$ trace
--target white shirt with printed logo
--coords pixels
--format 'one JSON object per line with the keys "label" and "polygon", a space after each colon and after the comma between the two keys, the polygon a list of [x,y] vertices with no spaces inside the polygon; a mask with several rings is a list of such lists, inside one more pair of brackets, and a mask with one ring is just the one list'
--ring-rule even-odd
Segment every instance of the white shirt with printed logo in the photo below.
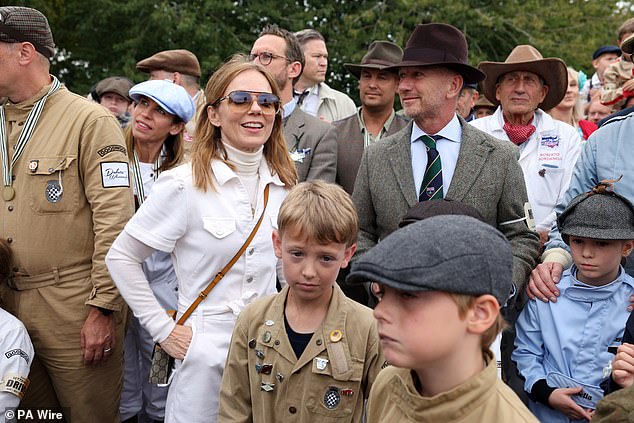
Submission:
{"label": "white shirt with printed logo", "polygon": [[12,315],[0,308],[0,413],[0,423],[4,423],[7,409],[17,407],[28,386],[28,376],[34,355],[34,350],[28,334],[22,323]]}
{"label": "white shirt with printed logo", "polygon": [[[556,217],[554,209],[556,205],[563,197],[569,185],[573,169],[579,155],[581,146],[581,141],[578,131],[570,125],[554,119],[540,109],[536,109],[532,124],[536,126],[536,130],[527,141],[519,146],[520,154],[519,163],[523,170],[529,201],[532,207],[537,231],[549,230]],[[497,138],[511,142],[503,128],[504,120],[500,106],[493,115],[478,119],[470,122],[475,127]]]}

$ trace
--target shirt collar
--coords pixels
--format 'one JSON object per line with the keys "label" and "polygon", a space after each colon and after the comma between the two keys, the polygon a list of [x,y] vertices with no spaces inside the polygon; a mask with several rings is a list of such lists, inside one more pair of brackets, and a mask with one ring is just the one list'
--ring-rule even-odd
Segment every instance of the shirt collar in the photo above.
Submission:
{"label": "shirt collar", "polygon": [[297,100],[295,97],[291,97],[293,98],[287,103],[283,105],[282,110],[282,115],[283,119],[284,119],[291,115],[293,111],[294,111],[297,104]]}
{"label": "shirt collar", "polygon": [[410,141],[412,143],[418,140],[421,136],[426,135],[438,135],[443,137],[443,138],[452,142],[459,143],[461,142],[462,134],[462,128],[459,120],[455,114],[446,126],[441,129],[437,134],[427,134],[420,128],[418,126],[414,120],[413,127]]}
{"label": "shirt collar", "polygon": [[[395,112],[393,108],[389,117],[385,122],[381,131],[376,137],[377,140],[387,133],[395,117]],[[367,131],[363,117],[362,107],[357,107],[357,115],[360,127],[363,133]]]}

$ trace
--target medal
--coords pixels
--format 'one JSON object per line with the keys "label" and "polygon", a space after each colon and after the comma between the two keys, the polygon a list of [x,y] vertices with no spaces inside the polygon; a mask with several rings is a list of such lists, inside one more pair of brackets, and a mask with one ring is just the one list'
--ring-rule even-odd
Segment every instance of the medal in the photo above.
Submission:
{"label": "medal", "polygon": [[[15,195],[15,191],[12,187],[12,174],[13,167],[23,152],[33,133],[48,97],[60,88],[61,84],[55,77],[52,77],[52,84],[47,94],[35,103],[32,109],[27,116],[24,126],[18,138],[12,158],[9,160],[8,140],[5,122],[5,113],[4,106],[0,106],[0,159],[2,163],[2,174],[4,185],[2,192],[2,196],[5,201],[11,201]],[[37,171],[38,160],[32,160],[29,164],[29,170],[32,172]]]}
{"label": "medal", "polygon": [[15,190],[11,187],[13,186],[5,186],[2,191],[2,196],[5,201],[10,201],[14,198],[15,194]]}

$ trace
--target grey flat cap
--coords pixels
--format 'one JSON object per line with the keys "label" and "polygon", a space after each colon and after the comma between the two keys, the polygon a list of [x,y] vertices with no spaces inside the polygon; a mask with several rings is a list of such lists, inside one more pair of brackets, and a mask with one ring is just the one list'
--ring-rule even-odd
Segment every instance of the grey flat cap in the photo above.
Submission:
{"label": "grey flat cap", "polygon": [[429,218],[406,226],[392,233],[351,265],[352,269],[346,281],[350,283],[377,282],[404,291],[440,291],[477,296],[487,294],[493,295],[501,306],[505,304],[512,289],[512,263],[513,259],[510,245],[502,233],[491,226],[472,217],[466,216],[443,215]]}
{"label": "grey flat cap", "polygon": [[630,201],[615,192],[606,190],[599,193],[584,193],[575,197],[557,219],[557,224],[563,239],[567,244],[569,235],[581,237],[606,240],[629,240],[634,239],[634,207]]}

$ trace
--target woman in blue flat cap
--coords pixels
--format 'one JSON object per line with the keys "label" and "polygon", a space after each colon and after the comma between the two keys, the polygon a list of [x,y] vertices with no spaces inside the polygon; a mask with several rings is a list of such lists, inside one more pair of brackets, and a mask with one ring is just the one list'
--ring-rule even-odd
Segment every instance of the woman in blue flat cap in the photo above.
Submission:
{"label": "woman in blue flat cap", "polygon": [[[193,116],[195,110],[191,98],[183,87],[166,80],[150,80],[133,86],[130,90],[130,95],[135,103],[132,115],[133,121],[126,131],[126,144],[129,157],[136,208],[138,209],[150,193],[154,183],[160,172],[173,168],[182,161],[184,152],[183,143],[183,132],[185,125]],[[140,413],[154,420],[164,420],[167,387],[149,383],[148,379],[150,371],[154,342],[151,335],[142,327],[138,319],[132,315],[124,342],[124,382],[120,406],[121,419],[133,421]],[[143,270],[154,295],[165,310],[175,310],[177,306],[177,280],[170,256],[167,252],[156,251],[143,262]]]}

